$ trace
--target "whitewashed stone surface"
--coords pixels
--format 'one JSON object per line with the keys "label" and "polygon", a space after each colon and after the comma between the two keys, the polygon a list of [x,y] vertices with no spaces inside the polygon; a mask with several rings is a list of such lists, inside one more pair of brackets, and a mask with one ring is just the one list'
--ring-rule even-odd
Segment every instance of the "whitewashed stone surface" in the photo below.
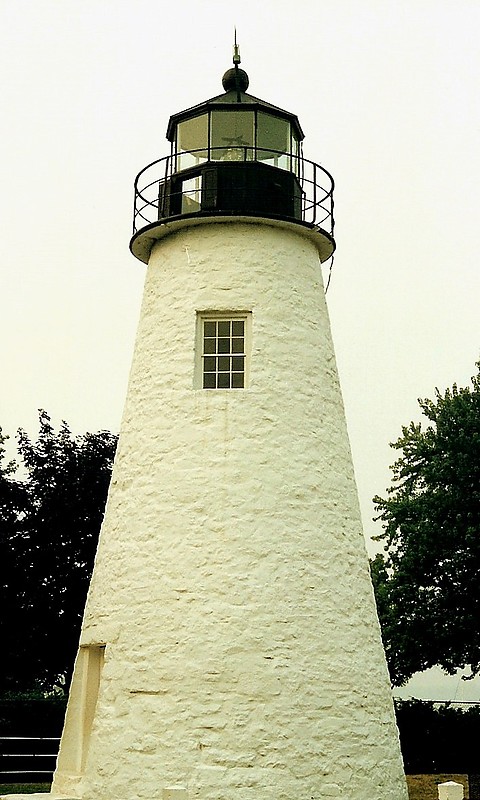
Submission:
{"label": "whitewashed stone surface", "polygon": [[[231,222],[183,229],[156,243],[151,256],[118,451],[82,632],[82,645],[107,645],[86,764],[71,768],[85,713],[80,701],[71,701],[53,791],[55,795],[107,800],[159,798],[213,800],[403,800],[407,797],[389,684],[369,576],[347,433],[316,248],[304,235],[268,225]],[[205,390],[193,388],[196,312],[204,310],[251,310],[253,317],[250,387],[245,390]],[[77,669],[73,695],[83,680]]]}

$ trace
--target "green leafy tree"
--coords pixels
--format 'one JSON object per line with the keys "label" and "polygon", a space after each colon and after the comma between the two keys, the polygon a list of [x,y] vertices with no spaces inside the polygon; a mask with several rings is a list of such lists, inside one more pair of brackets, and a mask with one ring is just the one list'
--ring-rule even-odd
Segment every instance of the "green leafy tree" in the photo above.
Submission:
{"label": "green leafy tree", "polygon": [[458,388],[456,384],[442,394],[437,388],[434,400],[419,400],[419,405],[428,422],[426,427],[412,422],[402,429],[402,436],[390,446],[402,453],[393,466],[392,486],[388,489],[386,498],[375,497],[374,501],[384,530],[377,538],[384,543],[385,551],[372,561],[371,568],[384,644],[393,684],[402,685],[416,672],[437,665],[449,673],[468,666],[472,676],[480,672],[480,362],[479,371],[472,379],[472,386]]}
{"label": "green leafy tree", "polygon": [[439,705],[431,701],[424,701],[416,699],[404,700],[397,699],[395,703],[396,715],[405,770],[407,774],[443,773],[474,774],[478,773],[478,742],[480,734],[480,706],[474,706],[463,708],[446,703]]}
{"label": "green leafy tree", "polygon": [[0,550],[7,565],[2,574],[0,632],[2,655],[0,662],[0,684],[4,690],[25,690],[35,686],[50,689],[60,681],[69,681],[76,651],[84,606],[104,510],[116,445],[116,436],[106,431],[74,437],[65,421],[55,433],[48,414],[41,411],[38,440],[34,443],[24,431],[19,431],[18,448],[26,477],[16,481],[13,466],[9,464],[0,475],[0,488],[4,493],[0,531]]}
{"label": "green leafy tree", "polygon": [[16,463],[12,461],[6,462],[5,444],[8,438],[0,431],[0,620],[0,640],[2,656],[0,660],[0,681],[7,671],[16,672],[16,658],[11,649],[19,639],[18,624],[18,609],[21,603],[20,596],[22,591],[18,584],[21,574],[18,565],[17,549],[21,540],[21,521],[28,504],[27,493],[22,483],[15,480]]}

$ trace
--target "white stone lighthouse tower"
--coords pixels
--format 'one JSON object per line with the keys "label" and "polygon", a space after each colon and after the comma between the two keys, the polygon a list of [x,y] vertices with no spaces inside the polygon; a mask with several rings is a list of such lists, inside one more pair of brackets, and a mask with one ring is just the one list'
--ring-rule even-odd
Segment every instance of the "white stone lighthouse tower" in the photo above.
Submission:
{"label": "white stone lighthouse tower", "polygon": [[132,254],[148,264],[144,297],[114,472],[87,604],[53,791],[54,796],[100,800],[402,800],[406,794],[390,690],[369,575],[344,415],[319,265],[332,255],[332,180],[326,171],[302,157],[303,134],[297,117],[246,93],[248,80],[235,49],[234,66],[223,78],[223,94],[171,117],[167,133],[172,153],[145,168],[137,178]]}

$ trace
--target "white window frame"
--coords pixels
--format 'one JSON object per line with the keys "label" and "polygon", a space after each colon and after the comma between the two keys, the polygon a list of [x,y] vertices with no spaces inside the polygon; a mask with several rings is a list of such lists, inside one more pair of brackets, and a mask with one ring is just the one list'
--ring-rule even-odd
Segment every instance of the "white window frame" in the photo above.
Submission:
{"label": "white window frame", "polygon": [[[205,391],[226,392],[237,391],[243,391],[248,388],[250,375],[251,332],[252,328],[252,312],[249,310],[205,310],[197,311],[196,318],[196,335],[195,358],[194,387]],[[204,368],[204,358],[211,354],[204,354],[204,323],[212,321],[222,322],[225,321],[240,321],[244,321],[244,383],[243,387],[214,387],[208,388],[203,386]],[[234,356],[236,354],[226,354]]]}

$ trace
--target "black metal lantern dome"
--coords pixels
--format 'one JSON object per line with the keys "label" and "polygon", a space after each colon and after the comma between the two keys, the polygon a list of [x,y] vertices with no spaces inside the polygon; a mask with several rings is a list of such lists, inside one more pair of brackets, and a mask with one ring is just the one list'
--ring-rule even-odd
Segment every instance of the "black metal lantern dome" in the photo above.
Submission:
{"label": "black metal lantern dome", "polygon": [[167,233],[175,222],[194,224],[212,217],[241,218],[247,221],[260,218],[304,225],[323,238],[319,250],[322,262],[332,255],[335,246],[333,238],[333,178],[323,168],[303,158],[302,143],[304,136],[297,116],[246,93],[249,83],[247,73],[238,66],[240,59],[235,45],[234,67],[226,72],[222,81],[225,92],[198,105],[170,116],[166,137],[171,143],[171,154],[149,165],[138,174],[135,184],[134,230],[131,245],[132,253],[147,263],[153,242]]}

